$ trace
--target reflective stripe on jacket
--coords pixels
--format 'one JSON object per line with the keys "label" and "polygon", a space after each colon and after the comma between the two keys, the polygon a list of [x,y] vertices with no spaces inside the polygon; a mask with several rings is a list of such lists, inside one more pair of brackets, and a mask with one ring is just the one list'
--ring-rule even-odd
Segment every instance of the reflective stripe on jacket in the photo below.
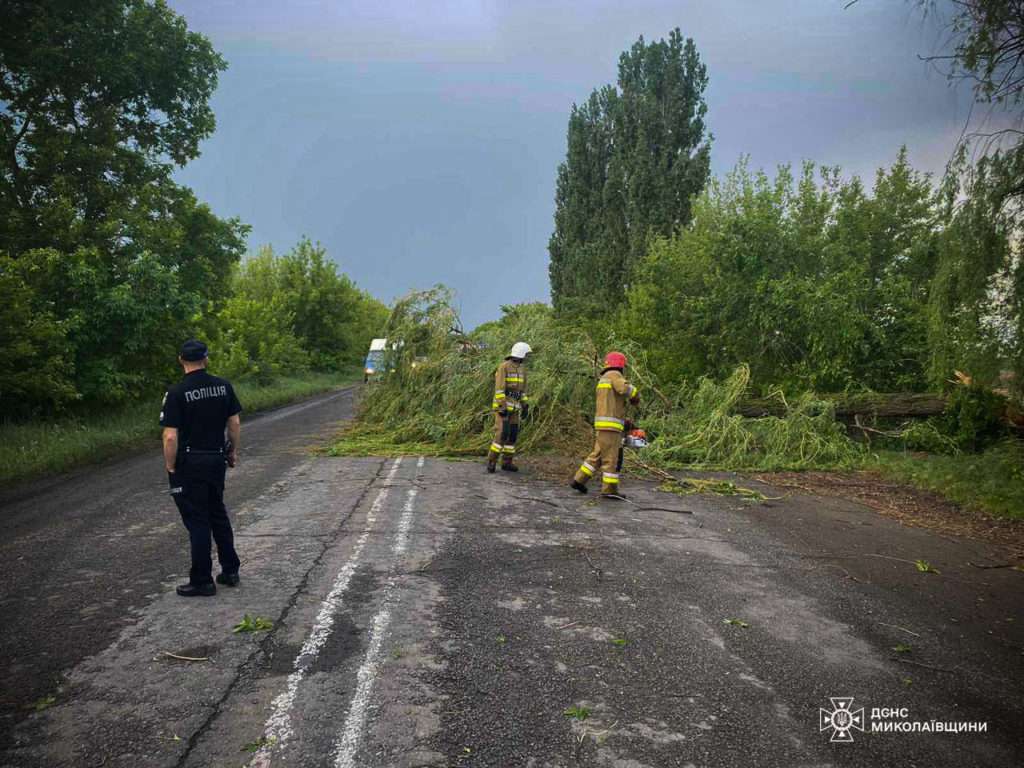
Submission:
{"label": "reflective stripe on jacket", "polygon": [[518,410],[522,404],[528,402],[528,397],[526,393],[527,382],[524,367],[511,359],[506,359],[498,366],[495,376],[494,398],[492,402],[492,409],[497,410],[504,408],[510,411]]}
{"label": "reflective stripe on jacket", "polygon": [[627,402],[637,403],[639,399],[639,391],[625,379],[621,372],[613,369],[604,371],[597,385],[596,404],[594,425],[597,430],[601,430],[623,432],[625,426]]}

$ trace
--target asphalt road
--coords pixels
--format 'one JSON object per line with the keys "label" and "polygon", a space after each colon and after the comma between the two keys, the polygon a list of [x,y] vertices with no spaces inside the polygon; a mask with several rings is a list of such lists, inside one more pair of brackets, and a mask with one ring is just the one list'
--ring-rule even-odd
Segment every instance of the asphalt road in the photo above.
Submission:
{"label": "asphalt road", "polygon": [[[76,664],[108,647],[135,619],[137,611],[188,579],[187,536],[169,494],[161,449],[158,445],[134,455],[0,491],[0,519],[4,528],[0,543],[0,644],[4,683],[0,687],[0,748],[10,746],[13,725],[27,715],[26,706],[57,693]],[[293,469],[307,460],[309,445],[326,440],[329,433],[350,416],[355,388],[346,388],[250,418],[243,413],[243,455],[239,469],[230,471],[225,498],[230,511],[243,511],[233,519],[243,528],[246,524],[246,506],[264,494]]]}
{"label": "asphalt road", "polygon": [[[15,766],[622,766],[1020,766],[1024,760],[1024,635],[1020,572],[1000,566],[1000,551],[907,527],[848,501],[801,496],[757,504],[732,497],[674,496],[628,482],[629,502],[596,502],[527,474],[487,476],[481,463],[403,458],[331,459],[306,456],[304,450],[348,412],[347,394],[249,424],[250,455],[231,483],[243,582],[208,599],[181,599],[172,592],[184,569],[185,538],[166,494],[157,452],[68,479],[3,505],[11,534],[3,543],[3,632],[5,742],[0,764]],[[231,632],[243,615],[268,619],[273,628],[249,633]],[[56,705],[29,715],[21,706],[50,694]],[[853,742],[837,742],[829,716]],[[917,559],[929,561],[941,574],[919,572]]]}

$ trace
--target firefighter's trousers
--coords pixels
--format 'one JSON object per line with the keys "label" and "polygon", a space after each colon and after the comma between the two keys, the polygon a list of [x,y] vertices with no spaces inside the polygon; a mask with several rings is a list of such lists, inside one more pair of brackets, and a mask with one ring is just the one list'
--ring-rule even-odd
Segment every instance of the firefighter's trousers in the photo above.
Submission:
{"label": "firefighter's trousers", "polygon": [[575,480],[584,485],[601,470],[603,484],[602,493],[606,495],[613,495],[618,494],[619,482],[619,475],[623,461],[622,438],[622,432],[607,430],[598,430],[594,449],[581,465],[575,474]]}
{"label": "firefighter's trousers", "polygon": [[496,463],[500,455],[503,464],[511,464],[516,453],[515,445],[519,431],[521,415],[518,410],[508,412],[507,417],[503,418],[495,411],[495,431],[488,455],[488,463]]}

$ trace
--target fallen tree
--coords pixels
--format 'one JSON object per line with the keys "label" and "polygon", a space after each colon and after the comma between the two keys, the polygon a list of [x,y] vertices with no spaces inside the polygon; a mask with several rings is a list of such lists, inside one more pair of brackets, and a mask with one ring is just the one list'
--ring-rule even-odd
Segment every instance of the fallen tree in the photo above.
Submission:
{"label": "fallen tree", "polygon": [[[863,416],[886,417],[924,417],[937,415],[943,412],[947,401],[943,395],[932,393],[871,393],[854,395],[840,394],[818,396],[819,401],[830,403],[834,406],[835,415],[841,417]],[[780,397],[747,399],[739,404],[736,412],[740,415],[750,418],[769,416],[784,416],[790,408],[789,404]]]}

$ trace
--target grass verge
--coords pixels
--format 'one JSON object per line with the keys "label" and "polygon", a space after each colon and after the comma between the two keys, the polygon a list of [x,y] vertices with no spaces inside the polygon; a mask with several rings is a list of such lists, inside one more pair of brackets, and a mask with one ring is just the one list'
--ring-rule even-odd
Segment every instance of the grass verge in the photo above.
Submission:
{"label": "grass verge", "polygon": [[992,516],[1024,520],[1024,443],[1017,440],[1006,440],[979,454],[966,454],[953,456],[909,454],[894,452],[882,452],[878,454],[877,462],[867,468],[876,470],[889,479],[935,492],[971,510]]}
{"label": "grass verge", "polygon": [[[156,422],[159,400],[105,413],[46,422],[42,421],[0,424],[0,484],[29,479],[100,460],[122,451],[148,443],[155,443],[161,433]],[[241,383],[235,388],[247,414],[290,402],[357,381],[361,378],[361,369],[332,374],[312,373],[297,377],[283,378],[267,385]]]}

